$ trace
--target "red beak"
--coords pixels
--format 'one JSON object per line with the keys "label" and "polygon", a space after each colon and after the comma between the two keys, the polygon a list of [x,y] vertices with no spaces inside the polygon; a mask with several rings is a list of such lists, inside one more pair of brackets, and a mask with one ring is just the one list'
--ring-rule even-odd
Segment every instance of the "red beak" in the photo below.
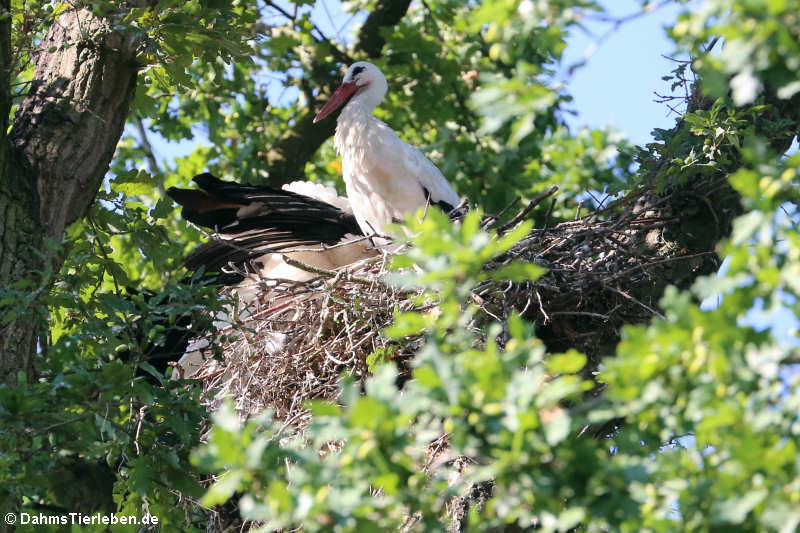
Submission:
{"label": "red beak", "polygon": [[352,82],[346,82],[341,85],[333,94],[330,99],[316,115],[313,121],[315,123],[323,119],[335,110],[347,102],[352,95],[359,89],[359,86]]}

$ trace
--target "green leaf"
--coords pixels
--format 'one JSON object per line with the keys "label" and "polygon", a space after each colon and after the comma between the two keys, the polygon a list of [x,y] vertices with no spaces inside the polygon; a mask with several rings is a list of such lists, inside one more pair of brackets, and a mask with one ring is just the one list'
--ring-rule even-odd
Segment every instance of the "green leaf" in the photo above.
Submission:
{"label": "green leaf", "polygon": [[385,405],[374,399],[365,397],[357,400],[351,411],[351,423],[356,427],[371,429],[376,429],[380,423],[384,420],[387,413],[387,409]]}
{"label": "green leaf", "polygon": [[586,517],[586,510],[581,507],[573,507],[559,513],[558,522],[559,531],[568,531],[579,525]]}
{"label": "green leaf", "polygon": [[563,409],[558,408],[548,412],[548,416],[543,421],[546,441],[551,446],[555,446],[563,440],[569,435],[571,418]]}
{"label": "green leaf", "polygon": [[584,367],[587,361],[586,356],[574,350],[570,350],[569,352],[550,356],[547,360],[547,365],[548,371],[552,374],[571,374],[576,373]]}
{"label": "green leaf", "polygon": [[244,476],[244,472],[237,470],[231,470],[221,475],[211,486],[201,499],[201,504],[208,507],[224,504],[240,489]]}
{"label": "green leaf", "polygon": [[753,508],[764,500],[768,495],[768,490],[762,489],[749,490],[740,497],[732,498],[724,502],[715,505],[712,510],[714,523],[741,524]]}
{"label": "green leaf", "polygon": [[508,280],[518,282],[535,280],[542,276],[547,270],[534,264],[515,261],[492,271],[490,275],[491,279],[500,280]]}
{"label": "green leaf", "polygon": [[428,365],[425,365],[414,369],[414,378],[423,386],[431,388],[441,386],[442,383],[434,368]]}
{"label": "green leaf", "polygon": [[335,404],[330,402],[317,400],[308,403],[308,406],[312,414],[316,418],[330,416],[334,417],[342,414],[341,408]]}
{"label": "green leaf", "polygon": [[390,338],[397,339],[409,336],[417,335],[421,333],[429,327],[429,321],[426,317],[419,313],[409,312],[405,312],[397,315],[393,324],[383,331]]}

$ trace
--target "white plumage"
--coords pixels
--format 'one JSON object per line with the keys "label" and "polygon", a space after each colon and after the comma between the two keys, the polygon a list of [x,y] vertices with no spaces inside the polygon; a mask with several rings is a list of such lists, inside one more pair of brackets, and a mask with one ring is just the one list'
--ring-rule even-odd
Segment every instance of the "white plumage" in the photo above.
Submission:
{"label": "white plumage", "polygon": [[348,198],[339,196],[337,191],[333,188],[319,183],[307,181],[295,181],[282,186],[282,190],[289,191],[322,201],[334,206],[346,213],[352,213],[352,209]]}
{"label": "white plumage", "polygon": [[437,204],[448,212],[459,203],[459,197],[438,168],[417,149],[402,141],[389,126],[372,115],[372,111],[383,99],[387,90],[387,82],[381,71],[373,64],[366,62],[356,62],[348,68],[341,86],[315,118],[315,122],[324,118],[338,107],[346,103],[338,119],[334,142],[335,148],[342,158],[342,170],[347,192],[355,217],[365,234],[382,233],[386,224],[404,219],[405,215],[429,204]]}

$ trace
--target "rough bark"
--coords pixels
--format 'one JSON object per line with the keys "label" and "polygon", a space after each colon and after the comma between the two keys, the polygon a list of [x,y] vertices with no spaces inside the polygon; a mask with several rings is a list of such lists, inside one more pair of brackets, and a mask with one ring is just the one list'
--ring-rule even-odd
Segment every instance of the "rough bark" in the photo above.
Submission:
{"label": "rough bark", "polygon": [[[340,81],[340,74],[336,69],[312,67],[311,78],[315,86],[320,90],[318,102],[311,101],[309,107],[295,118],[295,125],[287,130],[278,142],[268,151],[266,156],[271,186],[279,186],[303,178],[305,165],[313,156],[319,148],[335,132],[335,119],[330,118],[317,124],[312,123],[319,102],[327,99]],[[380,36],[381,29],[395,26],[405,15],[410,4],[410,0],[380,0],[370,14],[360,30],[355,49],[361,55],[371,58],[379,57],[385,40]]]}
{"label": "rough bark", "polygon": [[[9,75],[0,75],[0,292],[4,292],[10,282],[22,279],[34,260],[23,253],[28,242],[36,242],[35,219],[29,218],[38,211],[33,187],[15,172],[10,160],[12,153],[5,134],[8,126],[8,118],[11,104]],[[35,348],[33,332],[29,327],[18,332],[12,323],[0,327],[0,385],[14,384],[18,370],[26,371],[30,369],[31,358]],[[0,21],[0,73],[11,72],[11,17],[2,17]],[[0,507],[3,511],[17,513],[20,507],[19,498],[6,487],[0,487]],[[0,13],[10,13],[10,0],[0,0]],[[12,532],[14,528],[3,519],[0,523],[0,532]],[[4,314],[0,307],[0,318]],[[15,349],[8,350],[9,345]]]}
{"label": "rough bark", "polygon": [[[0,68],[0,72],[5,73],[9,73],[12,66],[11,33],[11,17],[6,16],[0,19]],[[0,77],[0,135],[4,137],[7,130],[8,122],[8,116],[11,104],[10,81],[8,75],[4,75]],[[10,0],[0,0],[0,13],[10,13],[11,5]]]}
{"label": "rough bark", "polygon": [[[2,181],[0,185],[0,293],[17,287],[24,279],[38,284],[44,263],[38,253],[41,247],[42,237],[41,228],[38,224],[38,203],[34,183],[13,163],[13,153],[3,141],[2,153]],[[17,374],[20,370],[30,376],[31,360],[36,348],[36,326],[38,321],[33,309],[20,313],[18,308],[9,314],[7,309],[0,309],[4,324],[0,328],[0,383],[12,385],[17,382]],[[6,297],[13,298],[13,292]],[[12,305],[22,303],[12,301]]]}
{"label": "rough bark", "polygon": [[40,220],[47,236],[58,242],[67,226],[82,216],[92,201],[105,174],[123,129],[135,85],[137,67],[135,58],[138,34],[112,30],[108,21],[94,16],[87,10],[71,10],[62,16],[52,25],[39,50],[33,84],[17,115],[12,133],[12,143],[24,156],[35,176],[40,202]]}
{"label": "rough bark", "polygon": [[[10,289],[13,283],[28,278],[31,272],[41,270],[41,262],[32,251],[38,249],[41,237],[38,225],[38,204],[33,183],[18,167],[14,152],[5,136],[8,126],[8,117],[11,105],[9,83],[9,75],[0,76],[0,133],[2,137],[0,144],[0,171],[2,175],[0,182],[0,291],[4,292]],[[6,313],[0,313],[4,319],[0,329],[0,384],[14,384],[18,370],[29,373],[31,365],[31,358],[35,350],[35,329],[30,318],[17,315],[18,319],[8,321]],[[11,17],[4,17],[0,23],[0,72],[7,73],[11,72]],[[7,13],[10,9],[10,0],[3,0],[0,6]]]}
{"label": "rough bark", "polygon": [[[4,290],[9,281],[19,279],[27,266],[18,253],[26,237],[26,228],[19,228],[18,223],[26,224],[26,214],[36,211],[25,202],[24,183],[18,183],[15,175],[10,174],[11,167],[9,159],[11,154],[6,137],[11,100],[9,85],[9,75],[0,75],[0,291]],[[10,384],[15,378],[15,370],[28,370],[32,351],[31,335],[27,332],[20,335],[8,326],[0,326],[0,385]],[[0,73],[9,73],[11,68],[11,17],[0,17]],[[18,513],[20,501],[8,488],[0,487],[0,508],[5,512]],[[0,0],[0,13],[10,13],[10,0]],[[0,523],[0,533],[13,531],[14,527],[3,520]],[[22,345],[23,349],[8,353],[5,347],[10,344]],[[0,308],[0,317],[4,314]],[[18,192],[21,185],[23,192]]]}
{"label": "rough bark", "polygon": [[[30,91],[18,110],[10,137],[3,145],[5,165],[0,192],[0,213],[2,228],[0,243],[0,287],[7,288],[28,279],[42,290],[47,283],[47,272],[54,272],[61,266],[57,254],[52,254],[44,244],[44,238],[59,244],[67,226],[85,213],[100,186],[122,132],[136,80],[135,35],[111,28],[109,21],[96,17],[86,10],[67,10],[53,23],[35,55],[36,67]],[[23,312],[5,316],[12,319],[0,331],[0,382],[13,383],[19,370],[25,371],[30,378],[30,361],[36,349],[37,328],[42,325],[36,311],[39,307],[33,298],[27,302]]]}

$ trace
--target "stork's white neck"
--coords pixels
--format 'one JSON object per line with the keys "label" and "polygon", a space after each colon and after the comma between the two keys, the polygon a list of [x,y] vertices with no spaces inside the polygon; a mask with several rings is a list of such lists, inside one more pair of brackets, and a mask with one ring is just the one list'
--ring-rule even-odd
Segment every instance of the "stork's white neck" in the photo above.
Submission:
{"label": "stork's white neck", "polygon": [[344,156],[348,156],[348,147],[354,148],[363,144],[365,137],[369,136],[370,125],[378,120],[372,114],[373,109],[382,101],[386,93],[387,85],[385,79],[374,81],[354,95],[342,110],[338,118],[336,132],[334,139],[334,144],[336,151]]}
{"label": "stork's white neck", "polygon": [[387,92],[388,86],[386,79],[381,75],[377,79],[373,79],[368,85],[362,88],[352,97],[343,110],[342,114],[346,113],[349,108],[360,107],[368,114],[382,102]]}
{"label": "stork's white neck", "polygon": [[363,144],[371,124],[375,119],[371,112],[373,108],[368,108],[360,101],[351,99],[342,110],[337,120],[337,125],[334,137],[334,146],[337,152],[342,155],[345,160],[354,155],[353,151]]}

